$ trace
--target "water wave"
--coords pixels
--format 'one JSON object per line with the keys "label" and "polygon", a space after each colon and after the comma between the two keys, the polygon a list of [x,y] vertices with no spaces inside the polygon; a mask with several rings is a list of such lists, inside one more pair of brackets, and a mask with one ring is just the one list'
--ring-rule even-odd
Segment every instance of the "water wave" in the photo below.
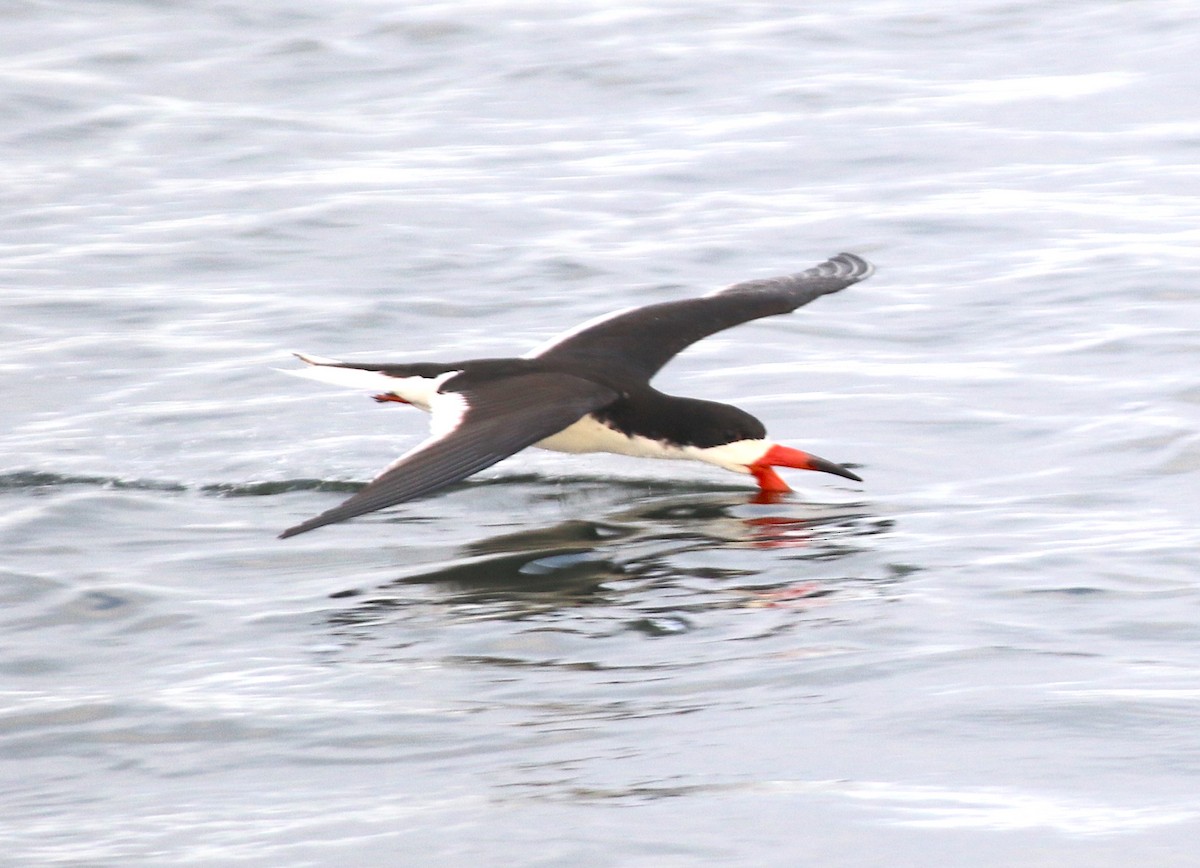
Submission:
{"label": "water wave", "polygon": [[[362,489],[368,483],[340,479],[300,478],[246,482],[222,482],[195,484],[175,480],[132,478],[110,475],[76,474],[37,470],[18,470],[0,474],[0,491],[24,491],[73,487],[84,487],[121,490],[176,492],[194,491],[228,497],[267,496],[303,491],[353,493]],[[568,476],[553,476],[554,484],[571,485],[598,484],[635,491],[642,496],[684,492],[739,492],[747,490],[745,486],[720,482],[630,478],[611,478],[579,474]],[[538,484],[547,482],[547,476],[532,473],[515,474],[467,480],[457,485],[480,486]]]}
{"label": "water wave", "polygon": [[46,471],[14,471],[0,474],[0,491],[30,491],[74,487],[142,491],[177,492],[194,491],[221,496],[267,496],[298,491],[330,491],[342,493],[351,493],[362,488],[365,483],[305,478],[243,483],[212,483],[195,485],[173,480],[163,480],[96,475],[69,474]]}

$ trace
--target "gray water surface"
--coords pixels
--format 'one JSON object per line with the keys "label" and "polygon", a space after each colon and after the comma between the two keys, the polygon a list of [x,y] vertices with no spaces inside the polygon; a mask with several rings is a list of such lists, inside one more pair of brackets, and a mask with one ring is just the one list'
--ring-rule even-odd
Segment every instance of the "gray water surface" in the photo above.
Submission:
{"label": "gray water surface", "polygon": [[[1200,243],[1200,12],[1187,2],[734,4],[273,2],[9,2],[0,31],[0,601],[0,852],[12,865],[451,865],[1194,866],[1200,821]],[[845,248],[875,262],[875,277],[797,313],[731,330],[691,348],[655,381],[665,391],[734,402],[764,419],[773,438],[856,467],[866,484],[790,471],[795,497],[758,506],[744,480],[710,467],[528,451],[436,496],[282,542],[277,532],[335,504],[426,433],[423,414],[278,374],[292,351],[395,361],[520,354],[560,330],[618,307],[698,295],[735,281],[799,270]]]}

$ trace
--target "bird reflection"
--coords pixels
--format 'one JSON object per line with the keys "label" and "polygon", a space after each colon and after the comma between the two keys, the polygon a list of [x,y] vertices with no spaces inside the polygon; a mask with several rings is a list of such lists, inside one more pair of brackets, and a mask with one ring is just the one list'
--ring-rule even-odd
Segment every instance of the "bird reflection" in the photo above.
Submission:
{"label": "bird reflection", "polygon": [[[756,606],[811,601],[830,593],[820,580],[805,574],[779,588],[754,587],[762,566],[761,556],[730,557],[730,551],[779,551],[791,560],[834,561],[862,551],[865,538],[884,530],[890,523],[871,516],[864,504],[818,505],[779,500],[770,504],[742,492],[650,496],[615,508],[600,520],[575,519],[482,537],[460,547],[451,559],[417,569],[370,590],[347,590],[332,596],[352,603],[333,618],[340,625],[376,621],[410,605],[436,603],[470,610],[471,617],[527,618],[562,610],[625,605],[665,589],[672,594],[671,607]],[[679,587],[704,581],[706,590],[681,605]]]}

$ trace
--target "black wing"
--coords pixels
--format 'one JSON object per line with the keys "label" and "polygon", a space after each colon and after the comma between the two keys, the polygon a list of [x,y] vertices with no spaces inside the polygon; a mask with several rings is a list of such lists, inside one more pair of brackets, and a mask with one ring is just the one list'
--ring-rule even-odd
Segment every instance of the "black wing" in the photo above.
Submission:
{"label": "black wing", "polygon": [[569,426],[590,411],[616,400],[616,392],[598,384],[565,374],[535,373],[474,384],[464,377],[460,390],[455,388],[457,377],[447,381],[431,406],[433,434],[400,458],[370,483],[340,505],[281,533],[282,539],[425,495],[477,472]]}
{"label": "black wing", "polygon": [[739,283],[705,297],[655,304],[611,315],[555,341],[533,356],[547,362],[615,369],[623,376],[648,379],[678,353],[700,339],[733,326],[763,317],[788,313],[823,295],[839,291],[870,276],[875,270],[871,264],[854,254],[841,253],[827,261],[797,274]]}

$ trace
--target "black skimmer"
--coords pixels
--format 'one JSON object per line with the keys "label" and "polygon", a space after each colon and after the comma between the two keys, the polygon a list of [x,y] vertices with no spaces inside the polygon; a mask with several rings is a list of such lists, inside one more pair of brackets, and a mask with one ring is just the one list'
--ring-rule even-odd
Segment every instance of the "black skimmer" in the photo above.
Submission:
{"label": "black skimmer", "polygon": [[749,413],[727,404],[662,394],[650,386],[650,379],[679,352],[704,337],[753,319],[789,313],[821,296],[841,290],[872,275],[874,267],[855,254],[843,253],[798,274],[742,282],[700,298],[658,303],[616,312],[585,323],[516,358],[484,359],[450,363],[351,363],[297,354],[309,367],[289,373],[372,391],[377,401],[410,404],[431,413],[431,436],[397,459],[360,491],[337,506],[282,532],[285,538],[426,495],[484,469],[529,446],[570,453],[605,452],[631,456],[696,460],[755,477],[761,492],[768,495],[791,490],[772,468],[785,467],[820,471],[861,482],[860,477],[837,463],[767,440],[764,425]]}

